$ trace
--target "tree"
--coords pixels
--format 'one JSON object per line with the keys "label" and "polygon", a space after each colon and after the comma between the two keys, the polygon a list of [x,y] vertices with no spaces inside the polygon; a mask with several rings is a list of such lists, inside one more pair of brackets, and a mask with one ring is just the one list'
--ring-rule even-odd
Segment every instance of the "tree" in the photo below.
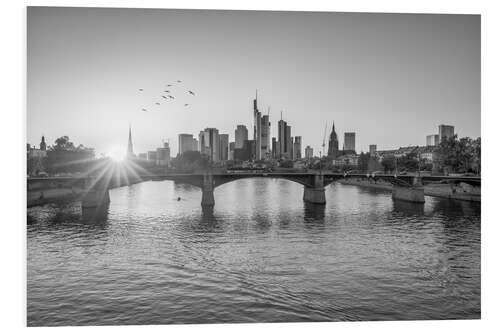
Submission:
{"label": "tree", "polygon": [[77,148],[70,140],[68,136],[63,136],[55,140],[55,144],[47,150],[47,169],[49,173],[58,173],[63,172],[67,173],[82,172],[86,172],[93,167],[95,159],[95,154],[93,148],[88,148],[80,144]]}
{"label": "tree", "polygon": [[394,155],[383,156],[381,163],[384,170],[384,172],[391,172],[395,170],[396,161]]}
{"label": "tree", "polygon": [[436,151],[436,158],[439,168],[449,172],[449,171],[458,172],[480,171],[480,138],[473,140],[468,137],[457,139],[456,134],[454,137],[448,138],[443,138]]}
{"label": "tree", "polygon": [[174,168],[178,170],[191,172],[195,170],[203,169],[207,169],[210,164],[208,156],[202,154],[198,151],[187,151],[173,159],[171,163]]}

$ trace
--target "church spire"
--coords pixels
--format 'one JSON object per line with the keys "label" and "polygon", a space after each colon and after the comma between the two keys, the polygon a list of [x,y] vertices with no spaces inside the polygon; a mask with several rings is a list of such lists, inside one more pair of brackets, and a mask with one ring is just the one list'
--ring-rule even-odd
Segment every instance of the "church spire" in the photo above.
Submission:
{"label": "church spire", "polygon": [[131,126],[129,123],[129,134],[128,143],[127,156],[129,157],[133,157],[134,155],[133,151],[133,147],[131,131]]}

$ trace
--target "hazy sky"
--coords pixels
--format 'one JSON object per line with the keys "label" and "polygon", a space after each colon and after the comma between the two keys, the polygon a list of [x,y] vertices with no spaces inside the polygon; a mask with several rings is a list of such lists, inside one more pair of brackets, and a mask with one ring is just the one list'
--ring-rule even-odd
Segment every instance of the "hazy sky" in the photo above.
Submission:
{"label": "hazy sky", "polygon": [[[221,133],[229,133],[232,142],[237,124],[245,124],[252,134],[252,98],[258,88],[260,110],[266,112],[271,107],[271,132],[275,137],[281,109],[284,118],[292,127],[292,135],[302,135],[303,148],[310,144],[317,153],[321,147],[325,123],[334,121],[342,145],[344,132],[356,131],[356,149],[367,152],[369,144],[377,144],[379,149],[388,149],[406,145],[425,145],[425,135],[436,133],[440,123],[454,125],[459,136],[480,137],[480,15],[443,15],[221,11],[28,7],[27,140],[38,146],[42,133],[51,145],[58,136],[68,135],[73,142],[96,148],[97,153],[126,150],[129,123],[131,123],[136,153],[154,149],[170,138],[173,156],[177,153],[179,132],[197,134],[206,127],[217,127]],[[171,89],[176,101],[165,103],[161,96],[166,84],[182,80],[181,88]],[[196,97],[186,94],[187,89],[195,91]]]}

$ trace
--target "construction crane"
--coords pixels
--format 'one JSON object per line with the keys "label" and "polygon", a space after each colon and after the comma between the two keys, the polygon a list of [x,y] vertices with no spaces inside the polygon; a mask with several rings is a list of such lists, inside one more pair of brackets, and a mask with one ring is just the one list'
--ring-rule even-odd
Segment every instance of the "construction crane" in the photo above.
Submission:
{"label": "construction crane", "polygon": [[325,127],[324,132],[323,140],[322,144],[323,156],[325,155],[325,145],[326,145],[325,143],[326,139],[327,123],[325,123]]}

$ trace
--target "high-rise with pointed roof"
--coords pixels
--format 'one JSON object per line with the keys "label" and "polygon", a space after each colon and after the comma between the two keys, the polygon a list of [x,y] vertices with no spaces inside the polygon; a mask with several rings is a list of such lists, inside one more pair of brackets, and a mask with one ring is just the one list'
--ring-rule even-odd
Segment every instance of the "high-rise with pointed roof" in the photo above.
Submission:
{"label": "high-rise with pointed roof", "polygon": [[133,151],[133,147],[131,131],[131,125],[129,125],[129,135],[128,142],[127,157],[133,157],[135,156]]}
{"label": "high-rise with pointed roof", "polygon": [[329,141],[328,152],[328,156],[331,157],[336,157],[338,153],[339,149],[338,139],[335,129],[334,123],[332,123],[332,131],[330,135]]}

